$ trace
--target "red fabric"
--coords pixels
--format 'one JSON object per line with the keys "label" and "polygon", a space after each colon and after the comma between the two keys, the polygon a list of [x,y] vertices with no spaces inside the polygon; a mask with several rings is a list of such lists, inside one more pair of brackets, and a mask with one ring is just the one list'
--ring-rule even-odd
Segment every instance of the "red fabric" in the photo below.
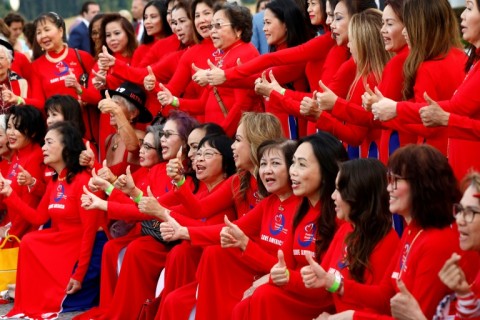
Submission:
{"label": "red fabric", "polygon": [[[29,207],[14,191],[11,196],[4,200],[8,207],[17,210],[32,223],[39,225],[51,218],[52,224],[51,228],[30,233],[23,238],[20,247],[16,289],[16,297],[13,309],[7,314],[11,316],[21,313],[33,318],[38,318],[44,313],[60,311],[69,279],[73,278],[81,282],[87,270],[101,213],[97,211],[91,212],[81,208],[80,198],[83,186],[87,184],[90,177],[88,173],[83,172],[76,175],[71,184],[59,180],[50,182],[44,196],[36,209]],[[78,260],[78,265],[73,273],[74,265]],[[65,176],[66,172],[62,172],[61,176]]]}
{"label": "red fabric", "polygon": [[[228,136],[233,136],[238,125],[242,112],[255,110],[258,101],[253,90],[238,89],[234,89],[222,87],[217,87],[218,93],[222,100],[224,105],[228,112],[227,116],[224,115],[211,86],[208,86],[199,99],[192,100],[180,99],[180,108],[195,114],[205,113],[205,122],[213,122],[222,126]],[[258,52],[251,43],[245,43],[239,40],[230,47],[224,50],[223,54],[216,54],[214,63],[223,69],[238,65],[236,60],[247,61],[258,56]]]}
{"label": "red fabric", "polygon": [[177,51],[180,47],[180,42],[175,34],[173,34],[165,38],[157,40],[153,46],[148,52],[141,60],[140,64],[145,67],[153,64],[161,59],[165,55],[172,52]]}
{"label": "red fabric", "polygon": [[26,56],[26,55],[21,52],[17,51],[15,51],[14,56],[15,54],[14,59],[11,66],[11,70],[20,75],[20,76],[28,81],[30,81],[32,74],[31,62],[30,61]]}
{"label": "red fabric", "polygon": [[[376,246],[369,258],[369,264],[364,274],[364,283],[370,285],[379,284],[385,275],[386,270],[389,264],[388,256],[391,252],[395,252],[399,244],[399,238],[395,231],[392,229]],[[346,238],[353,230],[352,225],[348,223],[344,223],[338,230],[322,262],[322,267],[327,271],[331,268],[338,270],[345,279],[352,279],[348,267],[345,263],[346,251],[347,250],[345,242]],[[337,312],[349,310],[359,310],[363,309],[363,305],[349,303],[345,303],[336,295],[332,295],[335,304],[335,308]],[[325,290],[323,287],[317,290]]]}
{"label": "red fabric", "polygon": [[189,316],[193,308],[195,307],[196,299],[197,282],[195,281],[172,292],[167,296],[166,295],[165,300],[163,306],[159,311],[161,311],[160,317],[158,312],[155,320],[162,319],[172,319],[176,320],[189,319]]}
{"label": "red fabric", "polygon": [[[27,186],[20,186],[17,182],[17,175],[19,171],[18,166],[20,165],[26,170],[41,184],[43,180],[45,167],[43,163],[43,154],[40,146],[32,143],[24,148],[17,151],[13,154],[8,172],[5,178],[11,181],[11,186],[14,191],[26,204],[32,208],[36,208],[42,196],[44,189],[40,188],[36,188],[36,192],[30,193]],[[16,207],[11,207],[8,211],[8,220],[12,222],[12,225],[8,233],[21,237],[29,231],[37,229],[41,224],[33,224],[27,220]]]}
{"label": "red fabric", "polygon": [[[305,254],[315,254],[317,219],[320,212],[320,202],[315,207],[311,207],[307,213],[302,219],[295,229],[290,232],[282,246],[286,264],[289,270],[289,281],[284,287],[279,287],[272,283],[265,284],[256,289],[248,301],[239,305],[234,309],[232,319],[238,319],[242,317],[239,315],[249,315],[244,318],[246,319],[311,319],[317,316],[324,311],[331,312],[333,309],[333,302],[331,297],[326,290],[319,291],[319,295],[312,295],[310,290],[305,287],[301,278],[300,269],[308,263],[305,258]],[[323,257],[316,257],[318,261]]]}
{"label": "red fabric", "polygon": [[[413,101],[419,103],[424,107],[425,101],[423,96],[425,92],[435,101],[450,99],[465,77],[464,68],[466,60],[466,56],[463,51],[455,48],[449,52],[445,58],[426,61],[421,64],[417,72],[414,89],[414,95]],[[422,137],[420,142],[425,142],[437,148],[447,156],[447,128],[439,128],[433,131],[425,128],[420,121],[417,108],[416,114],[410,106],[410,102],[401,102],[397,104],[397,118],[384,124],[395,129],[399,128]]]}
{"label": "red fabric", "polygon": [[[344,294],[341,299],[345,303],[356,303],[375,310],[379,314],[390,315],[390,300],[398,291],[395,279],[400,278],[418,302],[423,312],[428,319],[432,318],[438,303],[450,290],[439,280],[438,273],[453,252],[460,252],[458,241],[458,232],[455,227],[448,227],[441,229],[422,229],[414,225],[410,225],[405,230],[395,253],[389,252],[385,255],[391,258],[389,266],[380,284],[371,286],[357,283],[348,279],[344,281]],[[355,319],[363,319],[376,318],[371,312],[355,312]],[[471,260],[468,263],[477,268],[476,262]],[[465,271],[469,279],[471,274],[468,267]],[[409,253],[406,248],[410,248]]]}

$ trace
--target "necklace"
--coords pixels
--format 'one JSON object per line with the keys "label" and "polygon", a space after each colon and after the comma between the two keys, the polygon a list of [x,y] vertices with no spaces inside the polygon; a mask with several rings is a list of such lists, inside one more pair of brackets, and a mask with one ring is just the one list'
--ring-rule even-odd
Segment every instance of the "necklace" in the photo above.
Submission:
{"label": "necklace", "polygon": [[415,242],[420,235],[423,231],[423,229],[422,229],[420,230],[419,230],[412,241],[406,249],[404,254],[402,258],[402,263],[399,275],[398,276],[399,281],[403,272],[406,268],[406,263],[410,252]]}
{"label": "necklace", "polygon": [[64,51],[59,57],[55,58],[51,57],[47,51],[45,54],[45,56],[48,61],[52,63],[57,63],[64,60],[68,54],[68,45],[63,43]]}
{"label": "necklace", "polygon": [[[217,59],[216,57],[217,63],[217,67],[222,69],[224,60],[232,50],[241,45],[242,45],[242,42],[238,43],[231,48],[225,53]],[[218,49],[221,51],[223,50]]]}
{"label": "necklace", "polygon": [[119,141],[117,138],[117,134],[116,133],[113,137],[113,144],[111,148],[112,152],[114,152],[118,149],[118,145]]}

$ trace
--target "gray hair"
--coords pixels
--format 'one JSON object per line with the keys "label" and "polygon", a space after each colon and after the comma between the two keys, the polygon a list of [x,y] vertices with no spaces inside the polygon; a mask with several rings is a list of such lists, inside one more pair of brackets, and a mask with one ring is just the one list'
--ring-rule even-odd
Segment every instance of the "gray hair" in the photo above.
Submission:
{"label": "gray hair", "polygon": [[[132,113],[136,111],[137,110],[138,112],[138,108],[131,102],[122,96],[118,95],[114,95],[112,98],[115,102],[123,104],[127,109],[129,113]],[[113,97],[116,97],[114,100]]]}
{"label": "gray hair", "polygon": [[6,130],[6,115],[4,114],[0,114],[0,128],[2,128],[5,132]]}
{"label": "gray hair", "polygon": [[160,124],[162,125],[156,125],[148,126],[146,129],[146,134],[151,133],[152,133],[154,140],[154,146],[158,156],[163,160],[162,153],[161,142],[161,132],[163,131],[164,125],[165,124]]}
{"label": "gray hair", "polygon": [[0,45],[0,52],[4,51],[3,52],[5,53],[6,57],[10,64],[11,62],[12,64],[13,59],[13,55],[11,51],[9,49],[2,45]]}

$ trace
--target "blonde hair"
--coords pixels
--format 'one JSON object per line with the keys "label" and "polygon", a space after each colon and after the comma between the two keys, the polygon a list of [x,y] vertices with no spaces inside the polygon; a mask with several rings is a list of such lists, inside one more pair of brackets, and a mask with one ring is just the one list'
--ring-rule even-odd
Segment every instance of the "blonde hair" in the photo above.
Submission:
{"label": "blonde hair", "polygon": [[372,73],[375,78],[376,84],[380,83],[384,67],[391,57],[391,54],[385,50],[384,43],[380,30],[382,27],[382,11],[372,8],[353,15],[349,24],[348,31],[350,42],[354,43],[357,53],[356,61],[357,70],[355,79],[350,88],[347,98],[350,98],[356,85],[361,80],[365,86],[368,78]]}
{"label": "blonde hair", "polygon": [[[265,141],[278,139],[283,137],[282,127],[277,117],[270,113],[265,113],[245,112],[242,116],[239,125],[243,123],[245,135],[245,139],[250,143],[250,158],[254,166],[254,174],[256,175],[259,163],[257,152],[258,147]],[[246,191],[250,186],[250,181],[251,173],[238,170],[240,178],[240,188],[236,194],[244,198],[246,195]]]}

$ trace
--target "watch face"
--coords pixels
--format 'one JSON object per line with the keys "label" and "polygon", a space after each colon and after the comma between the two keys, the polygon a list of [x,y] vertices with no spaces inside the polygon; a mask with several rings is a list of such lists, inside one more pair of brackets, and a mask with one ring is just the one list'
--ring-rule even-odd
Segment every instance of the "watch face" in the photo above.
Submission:
{"label": "watch face", "polygon": [[9,2],[10,6],[13,11],[18,11],[18,10],[20,6],[20,0],[9,0]]}

